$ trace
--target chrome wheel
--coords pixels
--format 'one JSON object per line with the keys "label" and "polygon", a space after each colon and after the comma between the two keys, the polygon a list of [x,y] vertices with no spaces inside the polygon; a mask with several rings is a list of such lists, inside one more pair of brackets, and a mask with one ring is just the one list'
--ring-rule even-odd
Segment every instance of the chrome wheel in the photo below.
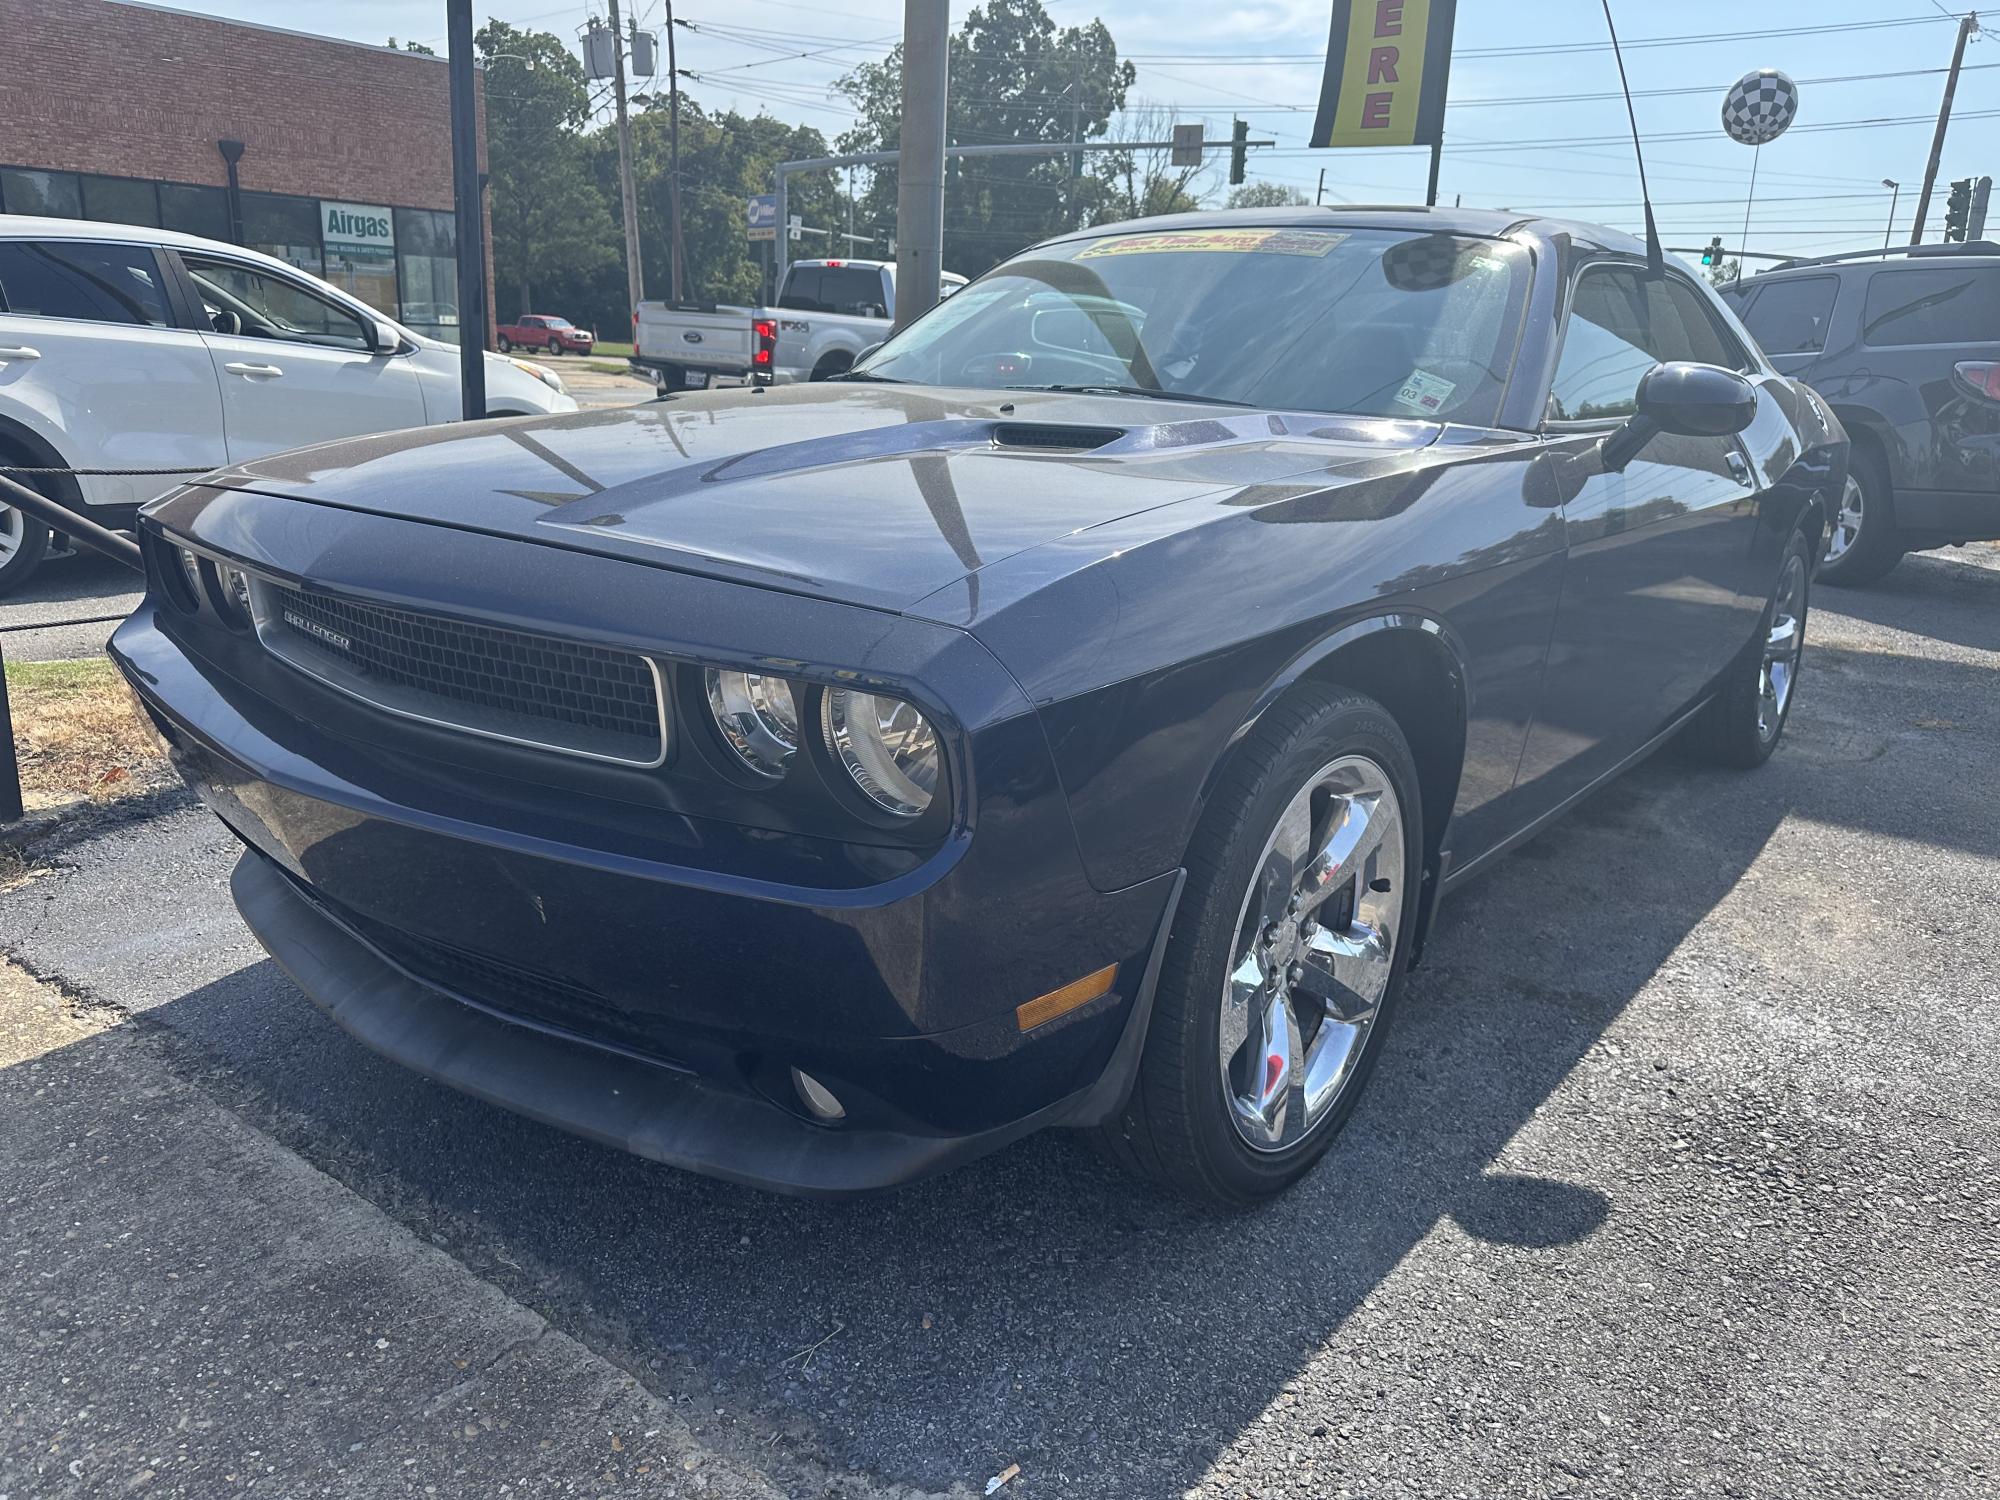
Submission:
{"label": "chrome wheel", "polygon": [[1371,758],[1351,754],[1325,765],[1294,794],[1267,843],[1241,907],[1221,1008],[1219,1034],[1221,1081],[1233,1123],[1244,1142],[1257,1151],[1278,1151],[1296,1144],[1327,1118],[1356,1070],[1391,979],[1404,893],[1405,838],[1400,804],[1387,773]]}
{"label": "chrome wheel", "polygon": [[4,567],[19,553],[26,541],[26,518],[22,512],[12,507],[0,506],[0,567]]}
{"label": "chrome wheel", "polygon": [[1837,562],[1859,541],[1864,520],[1865,495],[1858,481],[1851,473],[1846,480],[1839,511],[1832,526],[1824,558],[1827,563]]}
{"label": "chrome wheel", "polygon": [[1807,595],[1807,568],[1799,549],[1787,556],[1772,606],[1763,652],[1758,704],[1758,732],[1765,742],[1774,739],[1783,726],[1802,653]]}

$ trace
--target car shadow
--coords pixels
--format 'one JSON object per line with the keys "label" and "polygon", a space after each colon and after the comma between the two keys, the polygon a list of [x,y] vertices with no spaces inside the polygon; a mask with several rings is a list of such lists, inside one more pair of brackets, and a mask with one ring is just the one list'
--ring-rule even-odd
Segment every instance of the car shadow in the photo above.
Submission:
{"label": "car shadow", "polygon": [[[1818,594],[1818,607],[1880,626],[1914,632],[1978,650],[2000,651],[2000,566],[1984,565],[1960,548],[1908,555],[1883,580],[1858,588],[1823,587]],[[1984,549],[1999,565],[2000,549]]]}
{"label": "car shadow", "polygon": [[[1167,1495],[1184,1490],[1257,1421],[1407,1256],[1433,1234],[1458,1232],[1527,1256],[1558,1256],[1620,1214],[1617,1190],[1537,1176],[1509,1157],[1518,1136],[1677,951],[1744,883],[1783,920],[1810,920],[1808,896],[1751,867],[1788,818],[2000,857],[2000,825],[1964,747],[2000,732],[2000,678],[1986,666],[1866,650],[1821,650],[1785,747],[1756,775],[1705,770],[1664,755],[1615,783],[1448,902],[1368,1094],[1325,1161],[1289,1195],[1249,1213],[1204,1211],[1121,1175],[1073,1137],[1051,1134],[891,1195],[833,1203],[786,1199],[678,1173],[580,1141],[435,1086],[364,1051],[297,994],[270,962],[257,963],[150,1011],[213,1093],[483,1276],[621,1361],[680,1402],[708,1440],[939,1489],[1012,1460],[1024,1466],[1023,1494]],[[1729,937],[1755,959],[1758,928],[1736,917]],[[1681,1085],[1675,1059],[1649,1060],[1663,1092]]]}

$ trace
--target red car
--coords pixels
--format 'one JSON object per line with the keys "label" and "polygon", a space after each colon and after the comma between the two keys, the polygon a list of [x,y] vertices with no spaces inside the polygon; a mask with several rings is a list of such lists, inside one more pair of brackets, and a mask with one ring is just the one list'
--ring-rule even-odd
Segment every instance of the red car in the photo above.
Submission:
{"label": "red car", "polygon": [[497,331],[498,349],[504,353],[516,348],[545,350],[550,356],[565,353],[590,354],[595,342],[594,332],[577,328],[566,319],[556,316],[523,314],[513,323],[500,326]]}

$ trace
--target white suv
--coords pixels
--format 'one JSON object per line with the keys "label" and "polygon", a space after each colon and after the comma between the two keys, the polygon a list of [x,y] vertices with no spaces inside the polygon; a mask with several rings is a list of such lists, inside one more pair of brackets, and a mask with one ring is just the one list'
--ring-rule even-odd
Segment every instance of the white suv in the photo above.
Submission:
{"label": "white suv", "polygon": [[[457,347],[409,331],[351,296],[274,258],[241,247],[158,229],[74,220],[0,215],[0,468],[204,469],[335,438],[456,420],[461,412]],[[108,527],[129,529],[137,506],[178,482],[171,476],[85,477],[7,474]],[[487,407],[493,416],[575,411],[554,371],[487,353]],[[0,503],[0,595],[20,585],[41,561],[50,542],[47,527]]]}

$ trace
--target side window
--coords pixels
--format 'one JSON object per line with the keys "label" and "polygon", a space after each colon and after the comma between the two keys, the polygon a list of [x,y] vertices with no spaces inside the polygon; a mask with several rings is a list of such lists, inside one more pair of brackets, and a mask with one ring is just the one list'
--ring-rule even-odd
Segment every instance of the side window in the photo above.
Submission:
{"label": "side window", "polygon": [[822,299],[822,286],[823,274],[819,268],[798,268],[789,274],[779,306],[788,309],[819,312],[831,310]]}
{"label": "side window", "polygon": [[1686,334],[1685,348],[1688,352],[1674,356],[1742,372],[1750,369],[1750,362],[1739,341],[1720,319],[1704,295],[1684,279],[1670,274],[1665,283],[1667,298],[1673,315]]}
{"label": "side window", "polygon": [[1760,289],[1749,307],[1738,314],[1767,355],[1822,351],[1838,290],[1838,279],[1829,275],[1768,283]]}
{"label": "side window", "polygon": [[91,241],[66,242],[0,241],[0,310],[22,315],[163,327],[170,321],[155,254],[150,247]]}
{"label": "side window", "polygon": [[202,299],[206,313],[216,331],[362,351],[370,347],[361,317],[285,278],[238,263],[183,253],[182,259]]}
{"label": "side window", "polygon": [[1972,266],[1944,269],[1880,269],[1870,278],[1863,310],[1862,340],[1871,346],[1885,346],[2000,341],[2000,268]]}
{"label": "side window", "polygon": [[531,316],[523,316],[520,320],[519,326],[531,329],[537,329],[541,327],[541,319]]}
{"label": "side window", "polygon": [[1638,381],[1657,363],[1694,360],[1741,370],[1747,362],[1740,348],[1693,288],[1673,277],[1649,280],[1638,266],[1586,266],[1576,283],[1548,410],[1549,420],[1586,420],[1629,416],[1635,411]]}
{"label": "side window", "polygon": [[824,271],[820,296],[833,312],[854,313],[862,309],[882,306],[885,300],[884,281],[879,269],[860,267],[847,267]]}

